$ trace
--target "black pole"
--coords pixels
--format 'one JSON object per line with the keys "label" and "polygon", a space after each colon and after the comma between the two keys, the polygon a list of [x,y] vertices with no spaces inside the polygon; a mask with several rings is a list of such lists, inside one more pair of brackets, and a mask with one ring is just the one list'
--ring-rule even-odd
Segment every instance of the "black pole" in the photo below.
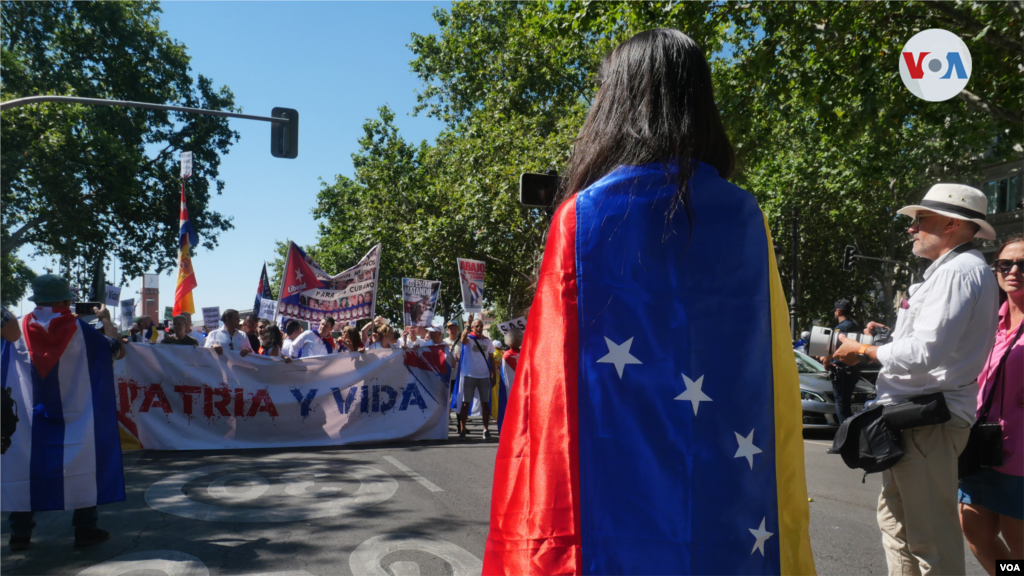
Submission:
{"label": "black pole", "polygon": [[799,240],[798,219],[798,208],[792,208],[792,254],[791,277],[790,317],[791,325],[791,338],[794,343],[797,339],[798,330],[797,325],[797,308],[799,300],[797,296],[798,278],[798,244]]}

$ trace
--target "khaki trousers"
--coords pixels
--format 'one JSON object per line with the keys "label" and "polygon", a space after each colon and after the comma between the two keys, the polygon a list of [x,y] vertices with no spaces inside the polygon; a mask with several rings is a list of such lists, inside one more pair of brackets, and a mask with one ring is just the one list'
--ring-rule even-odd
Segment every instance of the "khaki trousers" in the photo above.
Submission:
{"label": "khaki trousers", "polygon": [[971,425],[954,414],[947,423],[902,431],[904,455],[896,465],[883,472],[882,487],[878,502],[877,519],[881,532],[890,576],[952,575],[965,573],[965,554],[958,514],[958,457],[967,443]]}

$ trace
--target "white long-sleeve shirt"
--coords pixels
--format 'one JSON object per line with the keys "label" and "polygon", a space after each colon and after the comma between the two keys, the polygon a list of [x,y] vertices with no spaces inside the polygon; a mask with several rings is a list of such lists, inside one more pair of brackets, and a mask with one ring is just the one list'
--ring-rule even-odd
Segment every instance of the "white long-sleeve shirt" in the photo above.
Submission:
{"label": "white long-sleeve shirt", "polygon": [[219,328],[209,332],[202,347],[211,348],[217,345],[221,345],[224,350],[232,350],[237,352],[243,349],[247,349],[252,351],[247,335],[240,330],[236,330],[233,336],[229,334],[227,328]]}
{"label": "white long-sleeve shirt", "polygon": [[286,340],[282,349],[282,353],[293,358],[306,358],[318,356],[323,356],[333,352],[333,349],[329,351],[327,344],[323,341],[318,332],[311,330],[306,330],[293,340]]}
{"label": "white long-sleeve shirt", "polygon": [[975,420],[978,386],[976,379],[982,368],[994,341],[997,313],[998,292],[995,278],[981,254],[968,243],[948,252],[935,261],[925,272],[924,281],[909,288],[909,301],[899,309],[892,342],[877,348],[877,357],[882,366],[877,379],[878,402],[884,404],[895,403],[912,397],[942,391],[951,413],[971,423]]}

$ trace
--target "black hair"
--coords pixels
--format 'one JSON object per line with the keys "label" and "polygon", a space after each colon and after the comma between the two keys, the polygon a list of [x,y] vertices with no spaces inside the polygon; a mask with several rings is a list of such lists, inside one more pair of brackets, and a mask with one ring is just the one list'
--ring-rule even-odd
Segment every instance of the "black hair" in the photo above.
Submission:
{"label": "black hair", "polygon": [[226,319],[231,315],[233,314],[238,315],[238,311],[234,309],[227,309],[222,313],[221,320],[221,321],[226,323]]}
{"label": "black hair", "polygon": [[671,217],[681,203],[692,225],[693,214],[689,205],[687,183],[692,173],[692,160],[702,161],[717,169],[722,178],[728,178],[734,169],[734,154],[715,102],[709,66],[701,49],[690,37],[678,30],[660,28],[639,33],[621,44],[604,58],[598,76],[600,87],[576,140],[562,196],[562,201],[583,190],[621,165],[639,165],[657,162],[679,164],[676,179],[678,193],[665,217]]}
{"label": "black hair", "polygon": [[279,327],[274,324],[270,324],[265,330],[260,339],[260,344],[263,349],[268,351],[276,347],[279,347],[283,345],[283,336]]}
{"label": "black hair", "polygon": [[329,316],[326,316],[322,319],[328,321],[330,326],[332,327],[335,325],[335,321],[333,317]]}
{"label": "black hair", "polygon": [[293,334],[296,330],[302,330],[302,326],[300,322],[296,320],[291,320],[287,322],[285,329],[285,334],[289,335]]}

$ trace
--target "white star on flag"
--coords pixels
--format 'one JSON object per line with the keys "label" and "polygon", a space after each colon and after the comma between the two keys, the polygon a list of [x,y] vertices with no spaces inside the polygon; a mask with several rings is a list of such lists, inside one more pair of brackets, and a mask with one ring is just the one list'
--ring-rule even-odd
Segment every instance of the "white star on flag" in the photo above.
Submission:
{"label": "white star on flag", "polygon": [[754,431],[753,428],[747,437],[741,436],[738,432],[734,432],[738,443],[738,449],[735,454],[734,458],[746,457],[752,470],[753,462],[753,455],[762,453],[762,450],[753,444],[753,437]]}
{"label": "white star on flag", "polygon": [[303,275],[300,269],[296,268],[295,270],[296,282],[301,281]]}
{"label": "white star on flag", "polygon": [[702,390],[703,374],[695,382],[689,378],[684,374],[682,374],[686,388],[686,391],[677,396],[674,400],[691,401],[692,403],[694,415],[697,415],[699,404],[702,401],[713,401]]}
{"label": "white star on flag", "polygon": [[751,556],[756,551],[760,551],[763,557],[765,555],[764,550],[764,545],[768,538],[769,538],[775,533],[767,532],[765,529],[765,518],[763,518],[759,528],[757,529],[747,529],[756,537],[756,542],[751,552]]}
{"label": "white star on flag", "polygon": [[605,340],[609,350],[608,354],[598,360],[597,363],[611,363],[615,365],[618,375],[621,380],[625,364],[641,364],[643,363],[631,355],[629,351],[633,340],[632,336],[620,346],[605,336]]}

